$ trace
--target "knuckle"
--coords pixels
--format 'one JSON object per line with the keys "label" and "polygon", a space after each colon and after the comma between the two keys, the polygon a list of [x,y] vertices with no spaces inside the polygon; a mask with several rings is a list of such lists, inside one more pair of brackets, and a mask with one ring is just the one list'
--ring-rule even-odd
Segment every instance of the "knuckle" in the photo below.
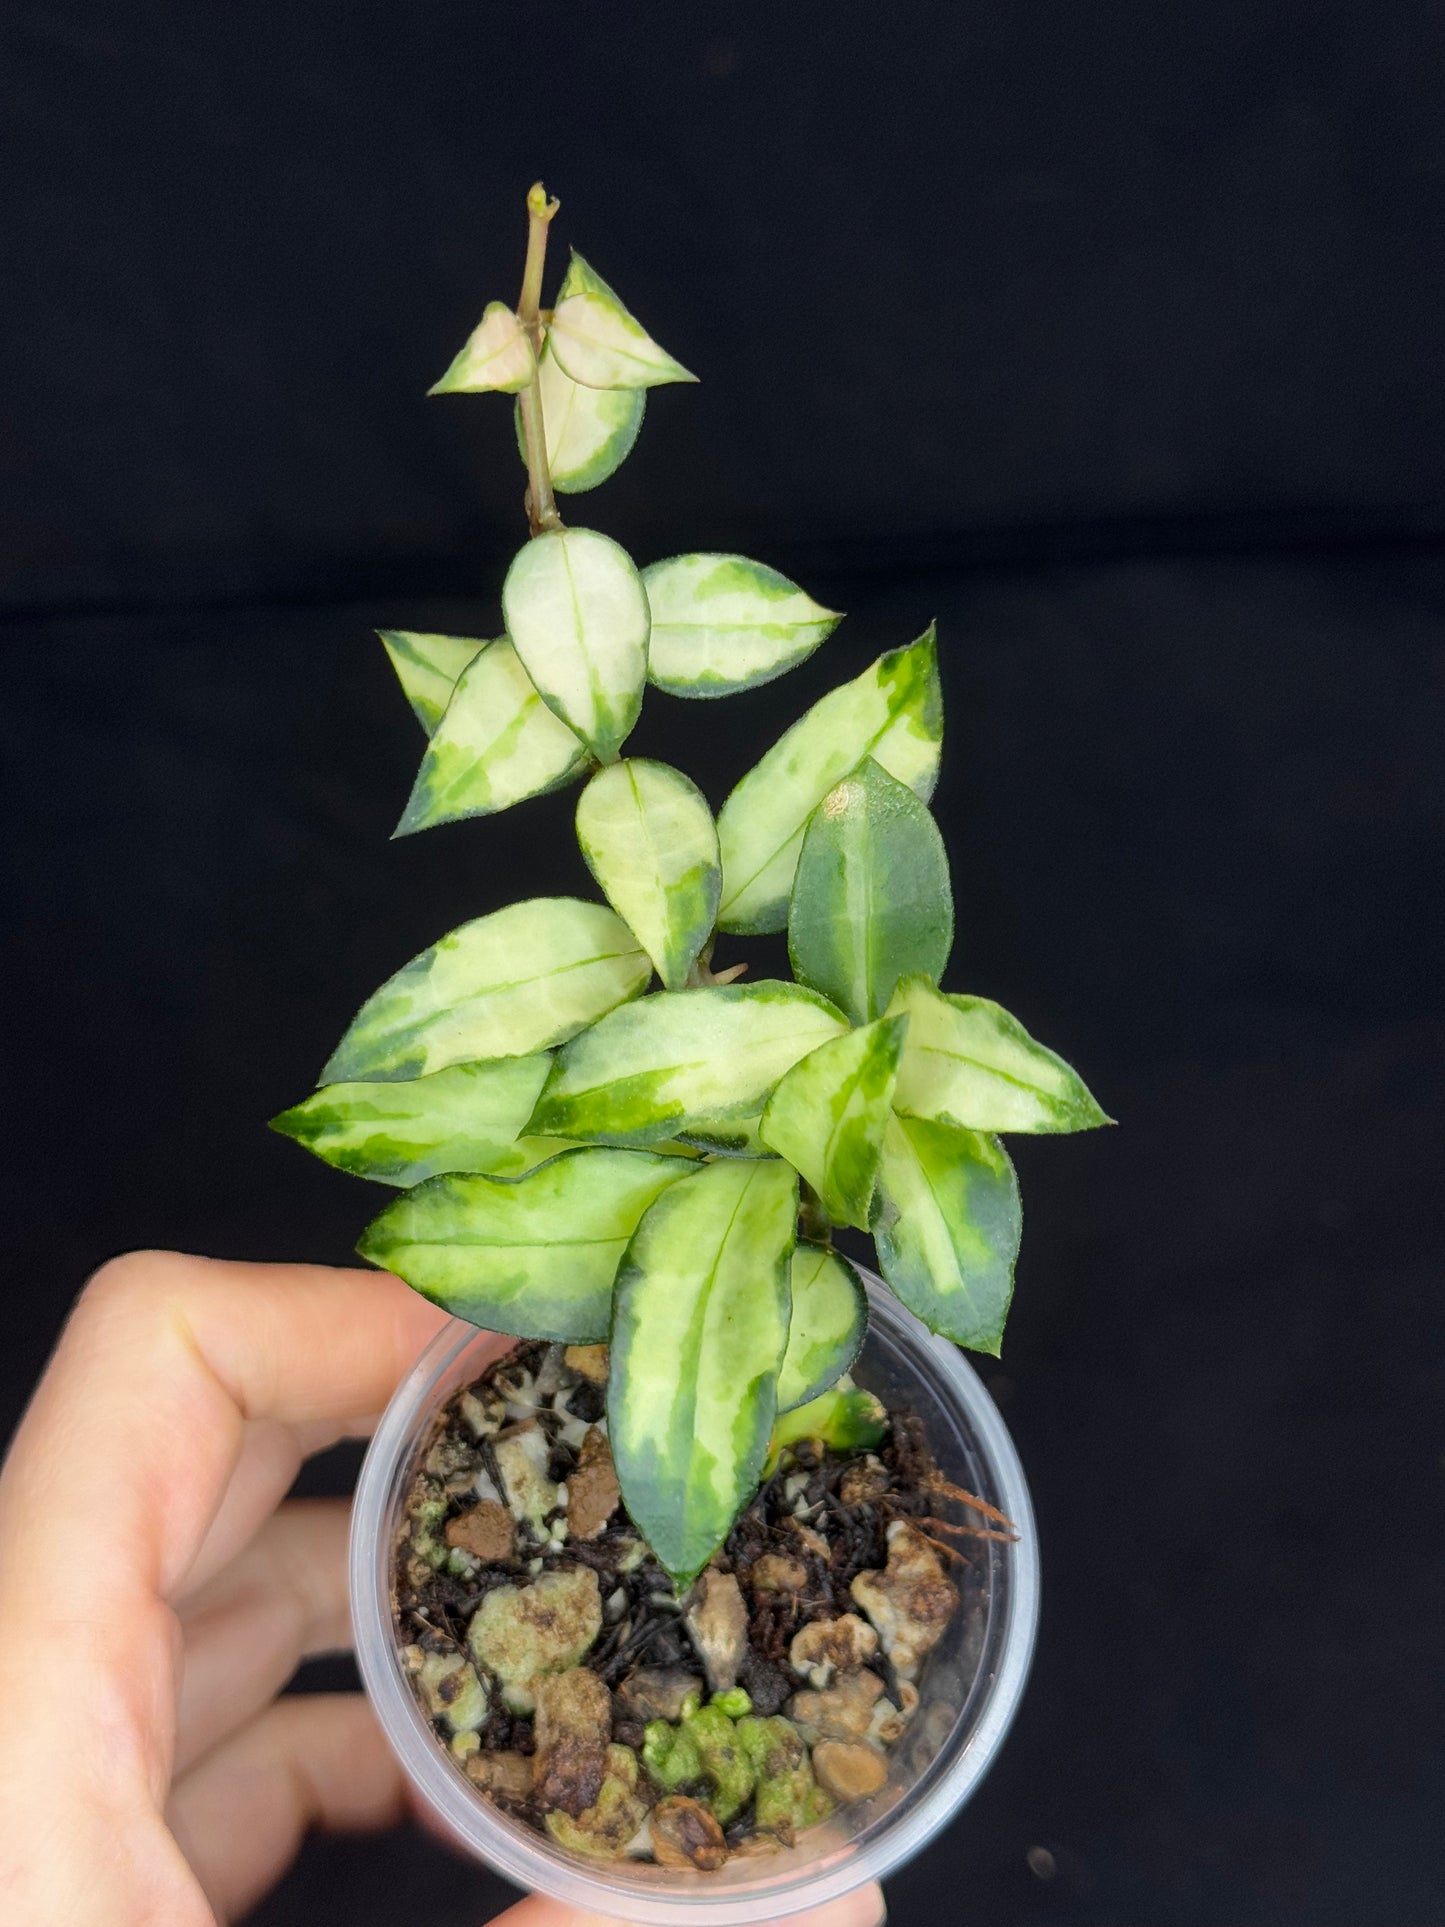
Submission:
{"label": "knuckle", "polygon": [[99,1310],[111,1315],[173,1292],[185,1271],[187,1262],[177,1253],[159,1250],[137,1250],[118,1255],[106,1261],[91,1275],[81,1294],[78,1309],[92,1315]]}

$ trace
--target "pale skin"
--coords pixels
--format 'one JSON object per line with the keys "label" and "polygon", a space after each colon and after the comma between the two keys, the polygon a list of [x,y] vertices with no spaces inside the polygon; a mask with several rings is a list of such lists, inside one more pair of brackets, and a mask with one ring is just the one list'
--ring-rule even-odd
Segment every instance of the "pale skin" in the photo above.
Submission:
{"label": "pale skin", "polygon": [[[364,1436],[443,1316],[388,1275],[136,1253],[105,1265],[84,1291],[0,1471],[0,1919],[41,1927],[210,1927],[242,1917],[284,1873],[310,1827],[363,1831],[393,1825],[409,1812],[408,1791],[368,1706],[359,1695],[276,1696],[302,1658],[350,1645],[345,1564],[348,1503],[285,1498],[302,1460],[345,1437]],[[881,1891],[873,1885],[794,1920],[794,1927],[877,1927],[885,1915]],[[508,1927],[589,1927],[595,1918],[534,1895],[498,1917]]]}

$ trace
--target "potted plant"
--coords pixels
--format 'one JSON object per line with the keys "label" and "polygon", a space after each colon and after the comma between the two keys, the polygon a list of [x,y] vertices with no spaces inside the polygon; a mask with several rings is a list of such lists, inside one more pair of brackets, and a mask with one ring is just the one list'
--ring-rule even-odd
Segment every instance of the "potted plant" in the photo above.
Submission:
{"label": "potted plant", "polygon": [[[493,640],[388,631],[382,638],[429,741],[398,833],[496,812],[577,782],[577,839],[604,901],[541,897],[490,910],[423,950],[362,1006],[309,1097],[274,1123],[330,1163],[402,1190],[363,1232],[358,1250],[455,1314],[382,1421],[358,1491],[352,1588],[362,1674],[417,1784],[452,1830],[517,1879],[631,1920],[768,1918],[826,1898],[897,1863],[955,1810],[1003,1735],[1027,1667],[1038,1586],[1026,1491],[1006,1433],[957,1346],[998,1353],[1020,1237],[1019,1189],[1000,1134],[1073,1131],[1108,1122],[1076,1074],[994,1002],[940,989],[954,934],[948,860],[928,806],[941,754],[941,699],[933,628],[815,703],[742,778],[717,814],[678,768],[623,753],[649,684],[676,699],[715,699],[771,681],[814,653],[841,618],[772,569],[735,555],[686,554],[638,567],[609,535],[563,524],[556,497],[594,488],[631,450],[649,387],[692,380],[576,252],[550,310],[541,306],[548,231],[558,204],[533,187],[521,300],[493,304],[433,392],[514,394],[530,530],[501,587],[505,634]],[[794,981],[748,981],[718,943],[786,929]],[[881,1278],[834,1248],[835,1226],[873,1235]]]}

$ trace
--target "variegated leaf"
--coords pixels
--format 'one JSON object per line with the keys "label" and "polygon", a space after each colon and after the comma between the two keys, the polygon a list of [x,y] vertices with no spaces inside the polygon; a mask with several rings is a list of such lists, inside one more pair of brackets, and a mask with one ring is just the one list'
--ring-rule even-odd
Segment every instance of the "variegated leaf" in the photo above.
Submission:
{"label": "variegated leaf", "polygon": [[953,938],[953,911],[948,859],[935,821],[913,792],[869,756],[818,804],[807,824],[790,899],[787,940],[795,977],[834,1001],[857,1024],[866,1024],[886,1010],[899,978],[918,971],[937,979],[947,962]]}
{"label": "variegated leaf", "polygon": [[973,1349],[998,1356],[1011,1295],[1021,1230],[1021,1210],[1017,1178],[998,1138],[920,1119],[894,1117],[886,1130],[873,1225],[882,1273],[896,1296],[932,1330]]}
{"label": "variegated leaf", "polygon": [[765,684],[807,658],[843,618],[823,607],[776,570],[738,556],[722,554],[685,554],[652,564],[641,572],[652,616],[648,678],[673,695],[697,698],[718,697]]}
{"label": "variegated leaf", "polygon": [[780,1077],[801,1057],[847,1027],[839,1014],[814,994],[791,983],[764,982],[658,993],[597,1023],[558,1055],[530,1124],[531,1131],[586,1140],[598,1137],[641,1146],[673,1135],[684,1136],[756,1117]]}
{"label": "variegated leaf", "polygon": [[838,1253],[820,1245],[803,1243],[796,1247],[790,1263],[791,1309],[786,1349],[778,1380],[778,1411],[783,1414],[816,1398],[850,1370],[861,1349],[867,1328],[867,1300],[862,1282],[852,1265]]}
{"label": "variegated leaf", "polygon": [[1018,1022],[997,1004],[985,998],[942,993],[924,977],[910,977],[899,982],[889,1012],[909,1015],[909,1031],[899,1071],[895,1107],[902,1113],[988,1132],[1067,1133],[1112,1123],[1072,1068],[1054,1053],[1036,1042]]}
{"label": "variegated leaf", "polygon": [[776,1411],[776,1383],[787,1340],[789,1308],[788,1265],[795,1237],[797,1194],[794,1174],[780,1161],[724,1161],[703,1166],[659,1199],[639,1224],[617,1276],[610,1344],[609,1437],[626,1510],[680,1591],[705,1565],[757,1484]]}
{"label": "variegated leaf", "polygon": [[539,1157],[519,1148],[518,1140],[548,1074],[551,1059],[539,1054],[502,1060],[462,1063],[409,1082],[352,1082],[327,1085],[271,1121],[272,1129],[291,1137],[334,1167],[382,1182],[411,1186],[439,1173],[458,1171],[511,1175],[564,1148],[560,1143]]}
{"label": "variegated leaf", "polygon": [[537,367],[531,342],[514,312],[501,302],[492,302],[486,307],[483,318],[440,380],[428,390],[429,395],[456,392],[515,392],[530,385]]}
{"label": "variegated leaf", "polygon": [[581,770],[588,756],[584,744],[542,701],[507,637],[485,645],[462,673],[445,712],[435,728],[395,836],[404,836],[444,822],[495,813],[517,802],[558,788]]}
{"label": "variegated leaf", "polygon": [[626,1246],[644,1212],[672,1184],[691,1177],[698,1167],[684,1160],[634,1151],[584,1147],[566,1151],[516,1181],[455,1174],[434,1178],[394,1202],[371,1223],[357,1246],[359,1252],[455,1315],[498,1332],[575,1343],[599,1343],[608,1337],[614,1279]]}
{"label": "variegated leaf", "polygon": [[460,926],[401,969],[364,1004],[322,1073],[319,1083],[409,1080],[463,1061],[527,1055],[564,1041],[646,986],[652,966],[627,927],[605,906],[568,898],[541,898],[519,903]]}
{"label": "variegated leaf", "polygon": [[575,251],[549,324],[548,341],[563,371],[578,383],[589,388],[636,390],[666,383],[696,381],[695,377],[656,343],[628,311],[616,294]]}
{"label": "variegated leaf", "polygon": [[689,778],[664,763],[631,757],[598,772],[581,793],[575,822],[582,854],[605,896],[643,944],[667,990],[684,989],[692,966],[714,926],[721,884],[716,827],[705,799]]}
{"label": "variegated leaf", "polygon": [[456,684],[464,670],[488,644],[483,640],[425,633],[378,631],[403,691],[428,736],[434,732],[452,696]]}
{"label": "variegated leaf", "polygon": [[735,787],[718,818],[724,877],[720,927],[747,934],[778,930],[786,925],[788,900],[807,822],[819,802],[868,755],[925,801],[932,791],[940,757],[942,718],[935,634],[932,625],[915,643],[882,656],[861,675],[818,701]]}
{"label": "variegated leaf", "polygon": [[[638,435],[645,408],[645,390],[595,389],[576,383],[562,369],[548,343],[539,358],[538,386],[551,480],[558,493],[584,493],[607,479],[630,453]],[[519,450],[525,464],[526,450],[518,403],[516,425]]]}
{"label": "variegated leaf", "polygon": [[649,611],[638,573],[625,551],[608,537],[583,529],[553,530],[531,539],[515,557],[502,588],[502,603],[507,630],[529,677],[550,709],[604,761],[613,760],[638,718],[646,678]]}
{"label": "variegated leaf", "polygon": [[907,1019],[882,1019],[821,1045],[797,1063],[779,1082],[762,1116],[761,1133],[764,1143],[791,1163],[814,1190],[831,1222],[867,1229],[885,1127],[888,1122]]}

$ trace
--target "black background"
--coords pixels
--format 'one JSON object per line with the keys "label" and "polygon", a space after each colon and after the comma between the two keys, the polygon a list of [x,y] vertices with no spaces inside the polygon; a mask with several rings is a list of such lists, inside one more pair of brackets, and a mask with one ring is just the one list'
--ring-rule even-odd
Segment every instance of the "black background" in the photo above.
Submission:
{"label": "black background", "polygon": [[[896,1921],[1433,1924],[1445,1909],[1440,1849],[1441,1197],[1445,406],[1441,387],[1445,20],[1433,3],[1117,0],[1112,5],[550,5],[12,0],[0,36],[4,70],[0,438],[9,1274],[0,1427],[14,1419],[75,1290],[104,1256],[134,1244],[341,1262],[376,1197],[265,1132],[265,1117],[300,1096],[362,996],[444,929],[522,894],[586,889],[566,798],[389,844],[422,742],[370,630],[378,624],[491,635],[523,486],[504,403],[422,397],[490,298],[515,294],[526,184],[540,172],[564,202],[559,224],[703,385],[653,393],[638,450],[614,482],[571,508],[648,560],[680,548],[737,549],[783,567],[850,618],[804,670],[726,706],[650,700],[635,746],[689,767],[716,804],[773,734],[825,689],[939,617],[949,728],[937,807],[953,857],[959,932],[949,983],[996,996],[1081,1067],[1121,1129],[1076,1140],[1016,1141],[1029,1221],[1005,1360],[986,1369],[1035,1483],[1047,1585],[1038,1665],[1012,1739],[974,1803],[889,1890]],[[316,1845],[257,1921],[475,1923],[503,1901],[499,1883],[409,1836]]]}

